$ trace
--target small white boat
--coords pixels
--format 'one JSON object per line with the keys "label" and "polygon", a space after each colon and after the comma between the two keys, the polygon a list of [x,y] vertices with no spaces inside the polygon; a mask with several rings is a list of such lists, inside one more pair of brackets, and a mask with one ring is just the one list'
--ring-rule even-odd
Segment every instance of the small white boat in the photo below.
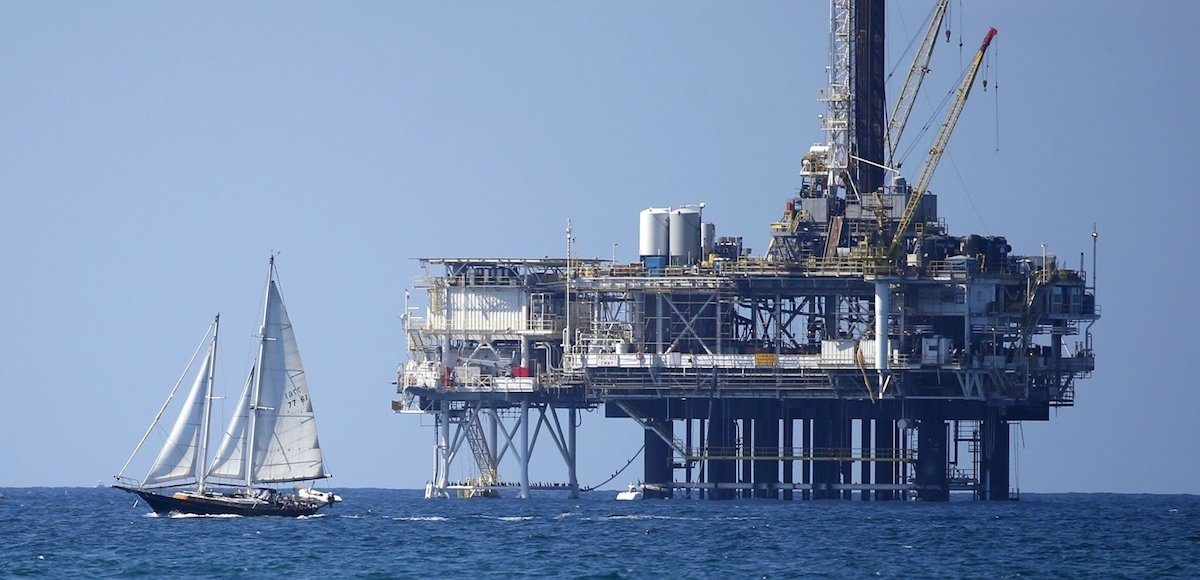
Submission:
{"label": "small white boat", "polygon": [[636,484],[629,484],[627,490],[617,493],[616,499],[621,501],[640,500],[643,498],[643,492]]}
{"label": "small white boat", "polygon": [[314,488],[296,487],[297,496],[303,499],[307,499],[319,501],[327,504],[331,504],[344,501],[340,496],[331,491],[325,492],[313,489]]}

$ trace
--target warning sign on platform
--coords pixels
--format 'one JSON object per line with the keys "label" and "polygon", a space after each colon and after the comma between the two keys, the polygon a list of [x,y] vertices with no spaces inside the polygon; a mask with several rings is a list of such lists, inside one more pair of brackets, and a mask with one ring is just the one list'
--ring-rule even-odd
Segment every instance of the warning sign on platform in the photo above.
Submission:
{"label": "warning sign on platform", "polygon": [[755,353],[755,366],[765,366],[770,367],[777,366],[778,356],[773,353]]}

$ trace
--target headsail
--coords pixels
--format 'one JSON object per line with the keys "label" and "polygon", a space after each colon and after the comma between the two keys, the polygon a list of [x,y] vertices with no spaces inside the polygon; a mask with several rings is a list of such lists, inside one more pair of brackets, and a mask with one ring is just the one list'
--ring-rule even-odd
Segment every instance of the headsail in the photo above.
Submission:
{"label": "headsail", "polygon": [[268,286],[263,340],[258,367],[259,372],[251,457],[251,480],[257,484],[326,478],[309,391],[293,330],[275,281],[271,279]]}
{"label": "headsail", "polygon": [[208,382],[215,353],[211,346],[197,374],[194,382],[166,441],[144,481],[144,485],[155,485],[197,478],[203,461],[201,457],[201,440],[205,415],[205,406],[208,395]]}
{"label": "headsail", "polygon": [[234,409],[234,413],[224,433],[208,472],[208,476],[241,480],[246,478],[246,467],[243,459],[250,401],[254,378],[254,368],[252,370]]}

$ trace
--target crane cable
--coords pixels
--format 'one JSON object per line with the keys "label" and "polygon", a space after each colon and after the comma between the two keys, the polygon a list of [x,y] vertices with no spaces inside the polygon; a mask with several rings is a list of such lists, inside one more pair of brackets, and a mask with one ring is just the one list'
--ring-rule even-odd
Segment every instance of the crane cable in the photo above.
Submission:
{"label": "crane cable", "polygon": [[999,118],[999,101],[998,62],[998,50],[993,50],[988,57],[994,59],[994,66],[992,71],[994,106],[995,130],[995,151],[999,152],[1000,125]]}
{"label": "crane cable", "polygon": [[[908,44],[892,66],[886,77],[885,82],[893,77],[900,66],[906,61],[910,51],[912,50],[919,36],[915,35],[911,35]],[[927,28],[936,11],[936,6],[926,16],[920,26],[919,31]],[[897,13],[905,30],[907,35],[907,27],[904,20],[902,11],[897,3]]]}

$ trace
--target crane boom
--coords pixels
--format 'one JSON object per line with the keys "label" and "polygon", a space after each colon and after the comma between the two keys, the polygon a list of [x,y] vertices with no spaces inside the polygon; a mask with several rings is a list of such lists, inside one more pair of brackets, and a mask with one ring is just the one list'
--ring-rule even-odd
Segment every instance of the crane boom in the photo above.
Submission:
{"label": "crane boom", "polygon": [[911,224],[914,217],[957,122],[962,112],[986,52],[992,40],[997,33],[996,28],[989,28],[977,53],[971,63],[962,82],[958,88],[952,105],[937,134],[926,161],[914,185],[904,212],[888,250],[888,255],[893,255],[904,239],[905,232]]}
{"label": "crane boom", "polygon": [[893,168],[895,152],[925,75],[929,72],[928,66],[935,46],[938,32],[941,27],[950,0],[940,0],[935,8],[929,27],[923,40],[916,53],[912,66],[904,83],[888,123],[885,139],[887,154],[887,165]]}

